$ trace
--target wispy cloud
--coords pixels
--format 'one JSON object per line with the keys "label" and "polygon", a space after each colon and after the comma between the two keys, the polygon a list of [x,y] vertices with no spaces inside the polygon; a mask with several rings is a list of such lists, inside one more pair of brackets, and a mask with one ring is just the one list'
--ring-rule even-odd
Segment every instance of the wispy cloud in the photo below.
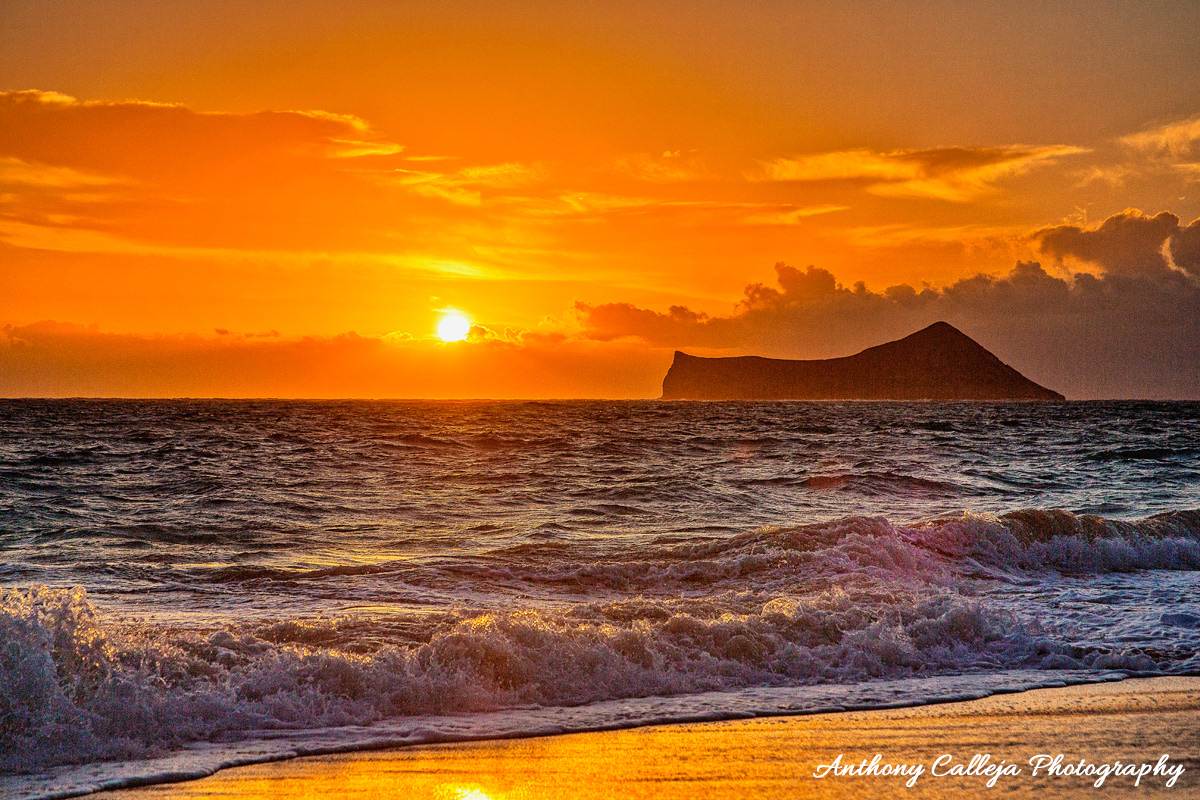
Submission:
{"label": "wispy cloud", "polygon": [[386,142],[380,142],[360,141],[348,139],[331,139],[331,155],[338,158],[356,158],[366,156],[387,156],[399,154],[405,149],[402,145]]}
{"label": "wispy cloud", "polygon": [[694,225],[707,224],[727,226],[777,226],[796,225],[808,218],[848,210],[848,206],[836,204],[799,205],[788,203],[747,202],[712,200],[671,200],[648,196],[632,196],[590,192],[574,192],[543,200],[536,198],[507,198],[508,202],[524,214],[534,217],[587,219],[646,218],[670,219],[681,224]]}
{"label": "wispy cloud", "polygon": [[1119,143],[1149,162],[1151,166],[1181,175],[1189,182],[1200,181],[1200,114],[1189,118],[1159,125],[1118,139]]}
{"label": "wispy cloud", "polygon": [[984,243],[1010,243],[1027,235],[1028,227],[1017,225],[992,225],[979,223],[973,224],[940,226],[905,224],[898,223],[873,226],[859,226],[840,231],[838,235],[858,246],[867,248],[899,246],[916,243],[960,243],[966,246]]}
{"label": "wispy cloud", "polygon": [[645,182],[661,184],[709,180],[718,178],[696,155],[675,151],[668,151],[657,155],[648,153],[630,154],[619,157],[614,161],[614,168],[617,172]]}
{"label": "wispy cloud", "polygon": [[758,171],[746,174],[750,180],[811,182],[822,181],[846,181],[862,183],[868,192],[884,196],[938,199],[953,202],[966,202],[997,190],[996,184],[1003,179],[1023,174],[1037,167],[1052,164],[1066,157],[1088,152],[1085,148],[1066,145],[1031,147],[1015,145],[1010,147],[990,148],[953,147],[921,150],[901,150],[886,152],[858,149],[763,161]]}
{"label": "wispy cloud", "polygon": [[400,186],[422,196],[440,198],[460,205],[479,206],[483,201],[483,190],[509,190],[529,186],[545,178],[548,172],[543,165],[508,162],[499,164],[470,166],[451,172],[439,172],[428,170],[396,169],[378,175],[378,179],[386,184]]}
{"label": "wispy cloud", "polygon": [[850,206],[834,204],[823,204],[806,206],[755,204],[754,208],[746,209],[746,213],[740,217],[741,224],[751,225],[795,225],[811,217],[849,210]]}
{"label": "wispy cloud", "polygon": [[1180,158],[1189,156],[1194,153],[1200,140],[1200,114],[1187,119],[1166,123],[1140,132],[1127,135],[1117,139],[1121,144],[1144,153]]}
{"label": "wispy cloud", "polygon": [[215,262],[239,262],[266,261],[288,269],[304,269],[316,264],[331,265],[341,269],[370,266],[423,274],[493,280],[514,278],[515,274],[491,264],[482,264],[419,253],[399,253],[356,251],[329,252],[321,251],[246,249],[188,246],[141,241],[73,225],[74,220],[63,220],[58,224],[39,224],[0,218],[0,242],[16,247],[64,253],[87,253],[132,256],[149,256]]}
{"label": "wispy cloud", "polygon": [[128,182],[120,177],[91,173],[66,167],[26,162],[18,158],[8,157],[0,157],[0,186],[16,186],[57,189],[74,189],[110,186]]}
{"label": "wispy cloud", "polygon": [[360,117],[317,110],[237,112],[200,112],[181,105],[134,100],[110,101],[83,101],[53,91],[0,92],[0,156],[94,171],[116,171],[126,175],[163,177],[164,167],[172,174],[217,169],[234,163],[244,171],[261,161],[282,157],[348,157],[399,153],[402,146],[384,140]]}

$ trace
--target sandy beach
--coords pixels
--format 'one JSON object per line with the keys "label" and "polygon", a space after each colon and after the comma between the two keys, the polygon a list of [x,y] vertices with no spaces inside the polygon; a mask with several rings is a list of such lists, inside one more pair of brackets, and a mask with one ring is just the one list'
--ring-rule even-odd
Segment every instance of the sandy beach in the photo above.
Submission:
{"label": "sandy beach", "polygon": [[[228,770],[199,781],[104,793],[106,800],[215,800],[219,798],[445,798],[449,800],[532,800],[542,798],[846,798],[869,797],[956,798],[984,792],[1003,797],[1193,797],[1200,789],[1200,678],[1167,677],[1039,690],[966,702],[900,709],[667,726],[539,738],[427,746],[300,759]],[[909,788],[909,776],[814,775],[823,765],[868,763],[878,753],[884,763],[925,768]],[[1021,774],[1001,774],[989,791],[989,774],[954,775],[955,767],[967,768],[975,755],[990,755],[988,766],[1021,768]],[[1097,789],[1095,775],[1071,775],[1065,766],[1082,761],[1094,768],[1116,768]],[[1058,774],[1048,774],[1049,765],[1031,776],[1030,757],[1063,755]],[[1170,759],[1140,779],[1120,773],[1128,765],[1157,765],[1164,754]]]}

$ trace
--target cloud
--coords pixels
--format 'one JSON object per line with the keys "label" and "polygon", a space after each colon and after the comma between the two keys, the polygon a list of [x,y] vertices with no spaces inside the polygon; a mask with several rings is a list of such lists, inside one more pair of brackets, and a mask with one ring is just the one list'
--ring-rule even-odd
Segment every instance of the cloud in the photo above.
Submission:
{"label": "cloud", "polygon": [[917,243],[959,244],[965,246],[993,246],[1010,243],[1028,234],[1027,226],[976,224],[931,226],[907,224],[889,224],[850,228],[838,233],[844,240],[859,246],[868,248],[900,246]]}
{"label": "cloud", "polygon": [[4,219],[0,215],[0,242],[20,248],[78,254],[107,254],[127,256],[153,256],[204,261],[250,262],[255,259],[265,259],[280,267],[291,270],[308,270],[320,265],[331,266],[345,271],[369,269],[401,270],[407,273],[440,277],[454,276],[485,280],[500,280],[514,277],[501,266],[466,262],[415,254],[357,251],[334,253],[320,251],[244,249],[182,246],[132,240],[73,226],[70,219],[55,225],[52,219],[38,226]]}
{"label": "cloud", "polygon": [[1164,124],[1119,138],[1118,142],[1147,159],[1160,169],[1166,169],[1182,175],[1189,181],[1200,181],[1200,114],[1189,118]]}
{"label": "cloud", "polygon": [[460,205],[479,206],[483,201],[483,190],[506,190],[529,186],[547,177],[547,171],[542,165],[508,162],[503,164],[471,166],[449,173],[436,172],[427,170],[395,169],[379,176],[381,181],[388,184],[401,186],[419,195],[440,198]]}
{"label": "cloud", "polygon": [[51,91],[0,92],[0,156],[29,162],[158,181],[185,176],[194,178],[235,169],[250,176],[268,169],[280,160],[345,157],[398,151],[399,146],[381,140],[361,118],[318,111],[198,112],[183,106],[139,101],[82,101]]}
{"label": "cloud", "polygon": [[1200,276],[1200,261],[1196,253],[1196,241],[1200,220],[1194,221],[1187,227],[1181,227],[1178,216],[1165,211],[1151,217],[1136,209],[1128,209],[1105,220],[1094,229],[1073,225],[1061,225],[1037,231],[1034,236],[1043,252],[1060,260],[1071,257],[1098,265],[1109,273],[1131,275],[1160,275],[1170,271],[1173,264],[1195,276]]}
{"label": "cloud", "polygon": [[1125,146],[1147,154],[1175,158],[1185,158],[1195,153],[1200,142],[1200,114],[1186,119],[1172,122],[1157,126],[1144,131],[1120,137],[1118,141]]}
{"label": "cloud", "polygon": [[0,92],[0,188],[8,201],[0,207],[0,219],[10,242],[53,242],[59,234],[74,233],[76,243],[58,250],[78,250],[85,239],[96,241],[100,252],[170,248],[211,252],[250,250],[321,249],[331,246],[342,230],[361,228],[365,219],[381,216],[379,196],[358,173],[367,168],[377,169],[402,148],[381,138],[361,118],[318,111],[199,112],[183,106],[139,101],[83,101],[49,91]]}
{"label": "cloud", "polygon": [[655,395],[671,356],[667,353],[621,344],[566,340],[561,334],[505,331],[502,335],[477,325],[469,341],[449,344],[397,334],[366,336],[350,333],[328,337],[283,338],[274,333],[240,334],[219,328],[214,335],[146,336],[106,333],[92,327],[46,321],[30,325],[0,327],[0,396],[199,397],[386,397],[409,398],[470,397],[518,398],[647,397]]}
{"label": "cloud", "polygon": [[91,174],[66,167],[29,163],[13,157],[0,157],[0,187],[25,187],[59,189],[87,189],[123,183],[120,179],[110,176]]}
{"label": "cloud", "polygon": [[755,207],[741,217],[742,224],[753,225],[794,225],[809,217],[849,210],[849,206],[834,204],[824,204],[809,206],[781,205],[772,206],[765,204],[756,204]]}
{"label": "cloud", "polygon": [[653,183],[673,183],[715,179],[716,177],[699,158],[684,154],[679,151],[668,151],[658,155],[644,153],[624,155],[614,160],[615,171],[642,181]]}
{"label": "cloud", "polygon": [[1085,273],[1064,277],[1051,276],[1037,262],[1020,262],[1007,276],[976,275],[939,289],[901,284],[874,292],[861,283],[846,288],[828,271],[812,266],[803,270],[777,263],[775,285],[751,284],[745,288],[743,299],[729,316],[710,316],[678,305],[663,313],[625,303],[577,304],[578,318],[586,334],[604,342],[632,338],[662,347],[695,348],[728,355],[732,352],[791,358],[827,358],[849,355],[864,348],[906,335],[940,319],[953,323],[1031,378],[1076,398],[1101,397],[1200,398],[1200,284],[1177,272],[1115,273],[1098,277]]}
{"label": "cloud", "polygon": [[1074,189],[1083,189],[1095,184],[1101,184],[1115,189],[1122,188],[1129,179],[1138,175],[1138,171],[1125,164],[1094,165],[1094,164],[1071,174],[1076,181]]}
{"label": "cloud", "polygon": [[995,148],[950,147],[933,149],[878,152],[865,149],[848,150],[791,158],[781,158],[761,163],[760,171],[746,175],[749,179],[763,181],[850,181],[864,184],[868,192],[883,196],[939,199],[954,202],[966,202],[996,190],[996,183],[1005,178],[1023,174],[1038,166],[1054,163],[1062,158],[1089,151],[1075,146],[1057,145],[1042,147],[1015,146]]}
{"label": "cloud", "polygon": [[1189,182],[1200,182],[1200,162],[1194,163],[1176,163],[1171,166],[1177,172],[1182,173]]}
{"label": "cloud", "polygon": [[70,229],[86,218],[95,215],[98,209],[126,204],[138,196],[140,189],[130,180],[67,167],[28,162],[18,158],[0,156],[0,238],[13,242],[13,228],[38,228],[52,238],[65,232],[76,233]]}
{"label": "cloud", "polygon": [[572,192],[549,198],[515,197],[504,198],[506,204],[516,212],[532,218],[593,220],[632,219],[653,222],[661,221],[683,226],[790,226],[799,224],[808,218],[848,210],[849,206],[834,204],[799,205],[792,203],[703,200],[670,200],[653,197],[620,195],[595,192]]}
{"label": "cloud", "polygon": [[1196,219],[1186,227],[1179,228],[1173,235],[1170,241],[1170,253],[1176,266],[1193,275],[1200,275],[1200,219]]}
{"label": "cloud", "polygon": [[807,218],[848,210],[848,206],[835,204],[799,205],[788,203],[733,202],[713,200],[651,200],[619,209],[619,213],[628,216],[651,217],[670,221],[676,224],[694,226],[788,226],[800,224]]}
{"label": "cloud", "polygon": [[400,145],[387,140],[358,117],[315,111],[201,112],[184,106],[138,101],[84,101],[49,91],[0,92],[0,240],[16,247],[64,253],[111,253],[164,256],[211,263],[252,262],[277,268],[327,257],[415,268],[469,274],[492,273],[486,266],[469,266],[478,259],[471,249],[505,233],[472,216],[483,192],[501,192],[538,180],[540,166],[511,163],[467,166],[454,171],[392,172],[407,161]]}

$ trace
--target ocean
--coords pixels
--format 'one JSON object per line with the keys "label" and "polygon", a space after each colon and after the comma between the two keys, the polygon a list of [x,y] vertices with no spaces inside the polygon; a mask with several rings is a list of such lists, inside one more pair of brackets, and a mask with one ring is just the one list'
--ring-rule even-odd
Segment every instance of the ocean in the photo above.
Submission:
{"label": "ocean", "polygon": [[422,742],[546,734],[670,722],[917,704],[1134,675],[1200,673],[1200,403],[748,402],[0,401],[0,795],[61,798],[105,788],[202,776],[224,766],[314,753]]}

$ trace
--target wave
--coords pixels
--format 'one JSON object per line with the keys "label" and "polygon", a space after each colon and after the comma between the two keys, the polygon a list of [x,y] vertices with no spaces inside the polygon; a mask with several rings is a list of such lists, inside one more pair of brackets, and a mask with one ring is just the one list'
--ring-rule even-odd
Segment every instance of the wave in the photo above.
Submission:
{"label": "wave", "polygon": [[1004,514],[992,520],[970,516],[961,520],[929,525],[916,531],[918,544],[956,560],[965,559],[994,566],[1037,572],[1053,570],[1071,574],[1094,574],[1152,569],[1181,570],[1200,570],[1200,511],[1169,512],[1138,521],[1111,520],[1091,515],[1077,515],[1063,511],[1026,510]]}
{"label": "wave", "polygon": [[[59,764],[146,757],[194,741],[230,740],[263,730],[300,730],[372,723],[394,717],[486,711],[531,705],[566,707],[619,698],[673,695],[744,687],[848,682],[1010,666],[1085,667],[1087,656],[1026,632],[1011,620],[956,597],[893,598],[884,619],[849,593],[834,591],[807,598],[776,598],[753,613],[712,615],[699,605],[634,601],[586,604],[563,613],[527,610],[392,621],[389,627],[355,619],[302,621],[225,628],[206,632],[105,624],[82,590],[33,589],[4,593],[0,621],[0,771],[38,770]],[[1104,668],[1157,668],[1146,656],[1129,656]],[[368,652],[353,652],[352,644],[375,646]]]}
{"label": "wave", "polygon": [[1200,571],[1200,511],[1171,512],[1131,523],[1060,511],[1023,511],[997,516],[970,515],[911,526],[896,525],[883,518],[847,517],[823,523],[788,528],[770,527],[740,534],[636,548],[616,556],[579,558],[579,551],[565,545],[553,551],[554,559],[515,560],[509,550],[497,551],[497,558],[465,566],[473,577],[522,581],[527,584],[572,584],[582,591],[604,590],[653,596],[674,595],[685,589],[795,593],[849,585],[922,586],[936,581],[946,586],[961,578],[1023,575],[1027,580],[1050,572],[1093,575],[1151,569]]}
{"label": "wave", "polygon": [[[475,583],[498,577],[619,590],[620,600],[580,602],[559,610],[456,611],[381,622],[353,618],[246,625],[205,632],[104,624],[82,589],[7,590],[0,599],[0,641],[4,641],[0,686],[0,769],[36,768],[74,761],[136,756],[161,747],[265,728],[308,728],[367,723],[403,715],[483,711],[525,704],[567,706],[612,699],[784,684],[830,683],[1012,667],[1135,669],[1171,668],[1139,652],[1085,652],[1042,635],[1012,614],[974,601],[956,590],[956,579],[1058,569],[1079,572],[1156,568],[1200,570],[1200,512],[1179,512],[1132,523],[1046,511],[1024,511],[992,519],[969,517],[905,528],[881,519],[857,518],[659,548],[624,561],[571,565],[569,546],[542,548],[536,570],[512,551],[506,560],[455,571]],[[308,578],[371,573],[379,568],[308,571]],[[662,598],[683,586],[704,587],[708,593],[685,599]],[[285,576],[251,571],[219,578],[255,580]]]}
{"label": "wave", "polygon": [[[1103,574],[1145,569],[1200,570],[1200,512],[1184,510],[1129,523],[1064,512],[1031,510],[995,516],[969,515],[904,527],[882,518],[848,517],[824,523],[678,541],[660,540],[600,558],[573,541],[512,547],[470,560],[274,572],[250,569],[210,574],[215,581],[316,581],[356,577],[393,583],[455,580],[462,599],[493,585],[518,586],[525,605],[444,607],[430,611],[233,623],[203,629],[105,619],[82,588],[0,589],[0,772],[31,771],[108,759],[146,759],[195,742],[235,742],[270,731],[303,731],[439,714],[479,714],[532,706],[567,709],[598,702],[777,687],[831,685],[1013,670],[1167,673],[1200,669],[1195,646],[1135,647],[1128,638],[1080,644],[1027,609],[979,586],[1033,584],[1055,574]],[[1194,638],[1200,618],[1188,605],[1155,610],[1153,623]],[[1089,602],[1125,602],[1118,592]]]}

